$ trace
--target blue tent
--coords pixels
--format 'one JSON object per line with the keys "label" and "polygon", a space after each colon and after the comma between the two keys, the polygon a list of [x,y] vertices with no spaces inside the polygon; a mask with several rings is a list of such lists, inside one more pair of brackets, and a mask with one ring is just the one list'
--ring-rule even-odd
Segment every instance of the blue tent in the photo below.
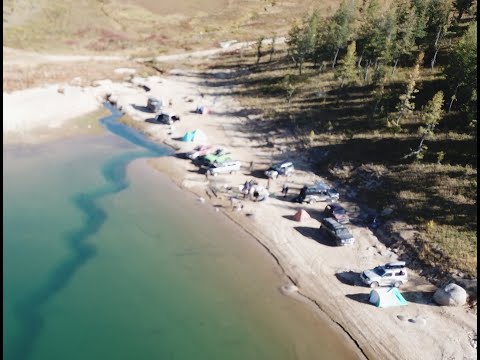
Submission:
{"label": "blue tent", "polygon": [[395,306],[403,306],[409,304],[400,293],[397,288],[393,287],[391,288],[381,288],[375,289],[370,292],[369,301],[376,306],[383,308]]}
{"label": "blue tent", "polygon": [[181,139],[181,141],[188,142],[192,142],[194,139],[195,138],[194,131],[189,131],[185,133]]}
{"label": "blue tent", "polygon": [[200,130],[196,129],[196,130],[186,132],[181,139],[181,140],[185,142],[189,142],[206,143],[207,139],[206,135]]}

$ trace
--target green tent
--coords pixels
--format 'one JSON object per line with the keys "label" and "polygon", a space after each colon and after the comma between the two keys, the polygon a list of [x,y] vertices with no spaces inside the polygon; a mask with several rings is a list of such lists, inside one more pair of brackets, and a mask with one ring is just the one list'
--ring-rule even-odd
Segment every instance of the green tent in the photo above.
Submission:
{"label": "green tent", "polygon": [[391,288],[381,288],[375,289],[370,292],[369,301],[378,307],[383,308],[397,306],[403,306],[408,304],[408,303],[401,294],[397,288],[393,287]]}

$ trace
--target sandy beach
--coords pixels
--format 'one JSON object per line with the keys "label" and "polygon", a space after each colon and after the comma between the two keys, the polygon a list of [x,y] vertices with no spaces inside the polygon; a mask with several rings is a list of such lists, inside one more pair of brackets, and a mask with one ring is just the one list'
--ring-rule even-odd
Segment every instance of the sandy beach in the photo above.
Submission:
{"label": "sandy beach", "polygon": [[[204,206],[214,206],[254,237],[271,255],[285,274],[298,289],[298,293],[290,294],[330,320],[334,328],[356,347],[360,358],[377,359],[476,359],[476,314],[465,307],[451,308],[437,306],[430,300],[436,287],[413,271],[409,272],[409,281],[400,291],[409,302],[408,306],[379,309],[367,302],[370,289],[360,284],[358,274],[363,270],[397,259],[397,255],[382,244],[367,227],[353,223],[350,227],[357,242],[351,247],[335,247],[318,232],[320,215],[326,203],[302,205],[287,201],[305,184],[321,179],[308,169],[307,160],[295,155],[294,140],[286,135],[277,139],[273,145],[253,125],[262,119],[253,115],[244,116],[242,109],[232,96],[218,94],[228,94],[232,89],[207,87],[200,71],[176,69],[166,75],[146,78],[134,77],[129,81],[117,83],[107,80],[98,81],[92,86],[83,87],[61,84],[3,94],[4,105],[3,124],[4,141],[19,139],[18,134],[33,134],[40,128],[68,127],[69,121],[99,109],[107,95],[154,140],[170,145],[181,153],[189,151],[197,144],[182,142],[178,140],[186,131],[200,129],[207,135],[209,145],[230,149],[234,159],[242,162],[242,172],[207,178],[188,160],[178,157],[166,157],[150,160],[151,165],[169,176],[182,188],[191,192],[205,201]],[[260,185],[267,186],[267,180],[261,174],[273,161],[282,159],[282,154],[287,154],[298,170],[287,180],[291,191],[286,199],[280,194],[284,179],[280,178],[270,183],[271,197],[263,203],[240,199],[244,206],[241,211],[233,211],[230,198],[238,195],[238,189],[246,180],[255,179]],[[144,111],[149,95],[163,99],[181,120],[170,126],[152,122],[153,114]],[[340,198],[340,203],[350,211],[352,219],[361,216],[358,204],[346,202]],[[303,207],[313,218],[302,222],[294,222],[291,217]],[[211,111],[203,115],[194,112],[199,105],[205,105]],[[221,73],[211,73],[210,76],[229,76],[225,70]],[[250,170],[251,161],[254,168]]]}

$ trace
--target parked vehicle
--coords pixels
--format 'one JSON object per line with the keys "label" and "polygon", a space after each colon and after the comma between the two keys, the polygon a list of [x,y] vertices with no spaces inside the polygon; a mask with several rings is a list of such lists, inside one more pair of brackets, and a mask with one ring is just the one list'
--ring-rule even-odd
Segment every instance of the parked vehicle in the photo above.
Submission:
{"label": "parked vehicle", "polygon": [[175,121],[179,121],[180,119],[181,118],[173,113],[167,112],[162,112],[155,117],[155,121],[158,122],[170,125],[174,123]]}
{"label": "parked vehicle", "polygon": [[208,169],[207,170],[207,174],[210,175],[216,176],[219,174],[228,173],[232,174],[240,170],[242,164],[238,161],[225,161],[222,163],[217,163],[210,165]]}
{"label": "parked vehicle", "polygon": [[193,151],[187,153],[186,156],[189,159],[194,160],[200,156],[206,155],[212,152],[213,150],[212,146],[210,145],[201,145],[196,147],[195,147]]}
{"label": "parked vehicle", "polygon": [[337,245],[342,246],[347,245],[351,245],[355,242],[355,238],[353,236],[346,227],[342,224],[338,223],[335,219],[331,218],[323,218],[321,222],[320,230],[324,230],[334,238]]}
{"label": "parked vehicle", "polygon": [[306,202],[310,204],[311,203],[328,201],[333,202],[339,200],[339,193],[335,190],[329,186],[322,182],[319,182],[315,184],[310,186],[305,185],[301,190],[299,195],[292,200],[300,203]]}
{"label": "parked vehicle", "polygon": [[327,217],[331,217],[335,219],[338,223],[345,224],[350,222],[349,216],[347,212],[343,207],[338,204],[333,203],[335,204],[329,204],[325,207],[324,212],[324,216]]}
{"label": "parked vehicle", "polygon": [[159,111],[161,111],[161,109],[163,105],[162,101],[158,100],[158,99],[153,97],[149,97],[147,103],[147,108],[150,112],[155,113]]}
{"label": "parked vehicle", "polygon": [[265,175],[269,178],[276,178],[280,175],[289,176],[294,172],[294,167],[292,162],[282,162],[276,164],[272,166],[267,170],[265,171]]}
{"label": "parked vehicle", "polygon": [[408,281],[408,276],[406,266],[405,268],[406,264],[403,260],[399,262],[394,262],[388,263],[384,265],[375,267],[374,269],[368,270],[363,271],[360,276],[363,282],[367,285],[373,288],[380,286],[390,286],[399,287],[404,284]]}
{"label": "parked vehicle", "polygon": [[208,165],[215,164],[219,164],[231,159],[231,153],[224,149],[218,149],[213,153],[211,153],[204,156],[201,162],[201,165],[210,166]]}

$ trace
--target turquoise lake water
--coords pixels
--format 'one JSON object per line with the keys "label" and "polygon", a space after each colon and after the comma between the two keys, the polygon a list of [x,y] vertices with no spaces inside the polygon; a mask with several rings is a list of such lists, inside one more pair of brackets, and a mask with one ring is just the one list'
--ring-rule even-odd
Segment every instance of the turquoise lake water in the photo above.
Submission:
{"label": "turquoise lake water", "polygon": [[101,135],[76,137],[39,145],[4,145],[3,193],[4,227],[3,256],[3,353],[6,360],[105,359],[349,359],[356,358],[338,336],[331,332],[320,318],[305,305],[280,294],[278,287],[285,281],[271,258],[255,241],[206,204],[197,203],[168,179],[148,166],[144,157],[171,155],[171,150],[145,141],[135,132],[115,123],[112,117],[102,120],[110,130]]}

